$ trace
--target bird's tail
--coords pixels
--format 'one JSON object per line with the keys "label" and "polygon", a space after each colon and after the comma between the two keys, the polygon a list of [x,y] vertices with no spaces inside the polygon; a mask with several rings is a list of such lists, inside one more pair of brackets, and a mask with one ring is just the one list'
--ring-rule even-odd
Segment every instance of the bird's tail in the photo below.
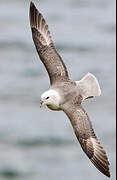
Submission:
{"label": "bird's tail", "polygon": [[80,81],[76,81],[76,83],[83,98],[83,100],[88,98],[96,96],[100,96],[101,94],[101,90],[98,82],[96,78],[93,74],[89,73],[83,77]]}

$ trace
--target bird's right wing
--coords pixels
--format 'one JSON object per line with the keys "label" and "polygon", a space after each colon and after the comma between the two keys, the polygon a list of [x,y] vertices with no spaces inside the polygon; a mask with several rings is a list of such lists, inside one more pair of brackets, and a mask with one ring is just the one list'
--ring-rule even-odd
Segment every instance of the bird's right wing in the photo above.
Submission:
{"label": "bird's right wing", "polygon": [[41,13],[39,13],[39,12],[33,3],[31,1],[30,8],[30,22],[32,33],[33,40],[36,47],[36,48],[41,60],[45,66],[50,78],[50,83],[52,84],[56,81],[60,79],[68,79],[68,74],[67,69],[61,58],[57,52],[52,41],[50,33],[48,26],[45,21]]}
{"label": "bird's right wing", "polygon": [[95,166],[95,167],[105,175],[109,177],[110,177],[109,166],[109,162],[106,154],[99,142],[93,130],[92,125],[87,114],[81,106],[82,105],[73,102],[69,102],[61,106],[62,109],[66,114],[69,118],[73,127],[75,134],[83,150],[86,154],[90,160]]}

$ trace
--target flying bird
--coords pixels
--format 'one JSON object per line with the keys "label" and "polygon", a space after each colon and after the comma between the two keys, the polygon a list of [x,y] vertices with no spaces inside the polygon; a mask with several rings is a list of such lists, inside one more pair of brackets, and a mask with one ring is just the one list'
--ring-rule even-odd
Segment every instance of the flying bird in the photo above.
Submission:
{"label": "flying bird", "polygon": [[40,58],[46,69],[48,73],[50,80],[50,89],[43,93],[41,97],[42,103],[41,101],[40,108],[45,104],[49,109],[57,111],[62,110],[66,114],[70,120],[76,136],[83,150],[86,154],[90,160],[98,170],[108,177],[110,177],[109,162],[107,156],[94,132],[91,122],[86,112],[83,108],[81,104],[83,100],[96,96],[100,96],[101,90],[98,82],[96,78],[93,74],[89,73],[83,77],[80,81],[72,81],[69,77],[67,69],[62,59],[58,53],[56,49],[52,40],[50,32],[47,24],[42,14],[38,11],[33,2],[30,2],[30,23],[32,32],[32,36],[35,46]]}

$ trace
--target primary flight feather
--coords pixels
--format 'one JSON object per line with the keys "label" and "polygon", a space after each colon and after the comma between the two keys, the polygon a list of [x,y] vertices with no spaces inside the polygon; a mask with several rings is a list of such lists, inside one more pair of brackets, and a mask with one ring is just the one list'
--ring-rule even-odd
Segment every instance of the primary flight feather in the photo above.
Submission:
{"label": "primary flight feather", "polygon": [[96,96],[100,96],[101,92],[100,87],[97,80],[95,76],[89,73],[79,81],[74,81],[70,80],[67,69],[62,59],[55,49],[48,26],[41,13],[38,11],[33,2],[31,2],[30,7],[30,22],[32,33],[33,40],[38,53],[41,60],[45,66],[49,76],[51,85],[50,89],[43,93],[41,97],[42,101],[40,108],[44,104],[48,106],[52,110],[60,110],[64,111],[69,118],[73,127],[76,136],[83,150],[86,154],[90,160],[95,166],[101,172],[108,177],[110,177],[109,166],[109,162],[106,154],[99,142],[95,134],[91,123],[89,118],[87,114],[81,105],[82,101],[88,98]]}

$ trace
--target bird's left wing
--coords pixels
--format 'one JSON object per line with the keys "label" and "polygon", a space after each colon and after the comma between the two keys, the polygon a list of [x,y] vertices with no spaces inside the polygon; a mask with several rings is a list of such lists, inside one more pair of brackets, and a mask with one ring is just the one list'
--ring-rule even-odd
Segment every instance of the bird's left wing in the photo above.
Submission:
{"label": "bird's left wing", "polygon": [[66,104],[62,105],[62,109],[66,114],[69,118],[73,127],[75,134],[83,150],[86,154],[90,160],[95,166],[95,167],[105,175],[109,177],[110,177],[109,166],[109,162],[106,154],[99,142],[93,130],[92,125],[87,114],[80,104],[79,104],[72,102],[67,102]]}
{"label": "bird's left wing", "polygon": [[52,84],[56,81],[60,79],[69,79],[67,69],[61,58],[57,52],[52,41],[50,33],[48,26],[41,13],[39,13],[39,12],[33,3],[31,1],[30,8],[30,22],[32,33],[32,35],[36,48],[41,60],[45,66],[50,78],[50,83]]}

